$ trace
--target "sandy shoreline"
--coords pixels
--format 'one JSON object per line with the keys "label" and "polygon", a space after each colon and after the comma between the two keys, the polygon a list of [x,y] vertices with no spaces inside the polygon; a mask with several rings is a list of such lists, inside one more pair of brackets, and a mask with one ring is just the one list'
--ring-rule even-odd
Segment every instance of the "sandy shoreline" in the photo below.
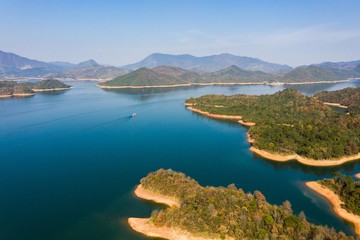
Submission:
{"label": "sandy shoreline", "polygon": [[[156,227],[150,222],[150,218],[128,218],[128,223],[133,230],[147,236],[152,237],[158,237],[167,239],[172,240],[216,240],[214,239],[195,236],[187,231],[182,230],[168,227]],[[180,202],[171,198],[167,198],[158,194],[152,192],[143,188],[140,183],[136,188],[134,192],[137,197],[147,200],[150,200],[158,203],[165,204],[171,207],[180,207]]]}
{"label": "sandy shoreline", "polygon": [[262,85],[266,83],[264,82],[247,82],[243,83],[191,83],[162,85],[158,85],[132,86],[106,86],[100,85],[98,84],[97,86],[104,89],[132,89],[151,88],[165,88],[180,87],[199,86],[225,86],[230,85],[228,86],[239,85]]}
{"label": "sandy shoreline", "polygon": [[348,106],[345,106],[338,103],[324,102],[322,102],[326,105],[333,106],[341,108],[348,109]]}
{"label": "sandy shoreline", "polygon": [[359,179],[360,179],[360,173],[356,174],[355,173],[355,177]]}
{"label": "sandy shoreline", "polygon": [[252,146],[249,150],[267,159],[275,161],[283,162],[292,160],[296,160],[301,163],[305,165],[320,167],[335,166],[343,164],[347,162],[358,160],[360,159],[360,153],[355,155],[347,156],[341,158],[333,159],[318,159],[320,160],[311,159],[297,155],[298,154],[285,155],[283,154],[271,153],[267,151],[258,149]]}
{"label": "sandy shoreline", "polygon": [[34,93],[20,93],[16,94],[12,94],[12,96],[17,97],[26,97],[33,96],[36,94]]}
{"label": "sandy shoreline", "polygon": [[41,89],[32,89],[33,91],[38,92],[53,91],[68,90],[74,87],[70,87],[68,88],[55,88]]}
{"label": "sandy shoreline", "polygon": [[340,199],[337,194],[336,194],[332,191],[324,186],[316,182],[306,182],[305,185],[311,189],[324,197],[333,205],[333,209],[336,214],[340,217],[347,221],[352,223],[354,225],[356,234],[360,236],[360,216],[350,213],[345,209],[341,207],[341,203],[342,205],[343,203]]}
{"label": "sandy shoreline", "polygon": [[141,184],[137,186],[134,192],[136,196],[143,199],[152,201],[170,206],[170,207],[174,206],[176,207],[180,207],[180,201],[175,199],[169,198],[163,196],[152,192],[143,188]]}
{"label": "sandy shoreline", "polygon": [[[130,86],[103,86],[98,84],[97,86],[104,89],[131,89],[152,88],[167,88],[176,87],[197,86],[224,86],[245,85],[267,85],[270,83],[262,81],[264,82],[244,82],[240,83],[236,82],[226,82],[204,83],[188,83],[180,84],[164,85],[160,85]],[[282,82],[279,84],[284,85],[291,85],[312,84],[332,83],[336,83],[347,82],[354,80],[359,80],[355,78],[354,79],[340,80],[334,80],[311,82]]]}
{"label": "sandy shoreline", "polygon": [[7,98],[12,97],[12,95],[0,95],[0,98]]}
{"label": "sandy shoreline", "polygon": [[224,115],[216,114],[212,114],[208,112],[200,110],[195,108],[190,105],[187,105],[187,108],[192,111],[200,114],[206,116],[213,118],[222,119],[240,120],[242,120],[242,116],[236,116]]}
{"label": "sandy shoreline", "polygon": [[[251,145],[250,150],[251,151],[264,158],[275,161],[283,162],[287,161],[296,160],[301,163],[305,165],[320,167],[335,166],[343,164],[351,161],[360,160],[360,153],[354,155],[341,157],[336,159],[321,159],[317,160],[304,157],[297,154],[292,154],[288,155],[277,153],[271,153],[267,151],[258,149]],[[255,125],[255,123],[249,122],[243,122],[241,116],[233,116],[213,114],[194,108],[194,104],[186,103],[185,106],[190,110],[197,113],[214,118],[223,119],[240,120],[237,122],[243,125],[250,127]],[[253,144],[256,140],[251,138],[249,133],[247,133],[247,138],[249,143]]]}

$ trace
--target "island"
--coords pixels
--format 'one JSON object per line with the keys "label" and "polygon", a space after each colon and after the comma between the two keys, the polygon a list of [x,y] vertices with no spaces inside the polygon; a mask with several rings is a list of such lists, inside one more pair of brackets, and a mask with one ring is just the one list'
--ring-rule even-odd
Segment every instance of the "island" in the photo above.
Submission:
{"label": "island", "polygon": [[210,117],[236,120],[240,123],[249,127],[248,138],[251,145],[250,150],[259,155],[270,160],[283,161],[296,160],[303,164],[314,166],[333,166],[360,159],[360,116],[343,114],[332,109],[316,98],[302,95],[300,92],[290,88],[284,90],[271,95],[235,95],[231,96],[219,95],[207,95],[196,98],[191,98],[186,100],[185,104],[188,109],[197,113]]}
{"label": "island", "polygon": [[306,186],[310,188],[327,199],[331,203],[336,214],[345,220],[352,223],[355,227],[355,231],[360,237],[360,182],[354,180],[351,176],[347,176],[338,172],[333,173],[333,178],[328,178],[314,182],[306,182]]}
{"label": "island", "polygon": [[35,83],[31,83],[27,82],[23,83],[19,83],[15,81],[0,81],[0,98],[15,97],[23,97],[34,96],[35,92],[50,91],[69,90],[67,89],[73,88],[72,87],[58,80],[54,79],[47,79],[49,80],[45,80]]}
{"label": "island", "polygon": [[279,206],[268,203],[265,197],[261,192],[247,193],[231,184],[226,187],[202,187],[198,182],[182,173],[161,169],[155,172],[151,173],[140,181],[140,187],[150,193],[151,199],[155,196],[159,199],[168,199],[172,201],[176,200],[176,204],[171,204],[168,208],[160,210],[154,210],[149,218],[129,218],[128,223],[133,230],[148,236],[174,240],[185,239],[205,240],[210,239],[326,239],[355,239],[351,236],[347,236],[342,232],[337,233],[327,227],[314,225],[308,222],[304,213],[294,214],[289,201],[285,201]]}

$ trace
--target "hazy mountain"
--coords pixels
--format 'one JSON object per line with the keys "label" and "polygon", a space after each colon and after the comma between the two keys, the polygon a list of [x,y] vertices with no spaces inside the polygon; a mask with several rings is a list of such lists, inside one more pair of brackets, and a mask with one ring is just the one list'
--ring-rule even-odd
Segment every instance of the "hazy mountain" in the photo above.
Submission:
{"label": "hazy mountain", "polygon": [[325,62],[318,64],[312,64],[315,66],[326,68],[332,68],[344,70],[353,70],[360,64],[360,60],[356,60],[358,61],[339,62]]}
{"label": "hazy mountain", "polygon": [[100,66],[95,60],[91,59],[83,62],[78,63],[76,66],[78,68],[91,67]]}
{"label": "hazy mountain", "polygon": [[240,68],[247,70],[257,71],[261,71],[269,73],[276,73],[287,72],[291,70],[292,68],[286,65],[283,65],[266,62],[259,59],[247,57],[237,56],[229,54],[224,53],[224,54],[201,57],[196,57],[188,54],[180,55],[173,55],[167,54],[155,53],[150,55],[141,61],[137,63],[126,65],[121,68],[133,70],[143,67],[151,68],[159,66],[173,66],[185,69],[198,71],[211,72],[223,69],[234,65]]}
{"label": "hazy mountain", "polygon": [[335,80],[342,80],[354,77],[359,77],[360,73],[356,73],[355,71],[350,71],[342,70],[335,68],[330,68],[320,67],[313,65],[303,67],[299,67],[295,69],[290,72],[278,77],[277,80],[283,82],[305,82]]}
{"label": "hazy mountain", "polygon": [[48,62],[51,64],[56,66],[61,67],[65,69],[73,68],[76,67],[76,64],[71,63],[67,62],[59,61],[56,61],[52,62]]}
{"label": "hazy mountain", "polygon": [[47,77],[56,78],[62,78],[83,79],[111,79],[125,74],[129,71],[109,66],[108,67],[99,65],[96,66],[94,66],[78,68],[69,69],[50,74],[47,75]]}
{"label": "hazy mountain", "polygon": [[25,69],[34,68],[39,67],[44,68],[52,66],[52,65],[48,63],[30,59],[28,58],[22,57],[18,55],[11,53],[0,51],[0,68],[1,72],[5,73],[9,73],[18,72]]}
{"label": "hazy mountain", "polygon": [[238,67],[234,65],[230,66],[230,67],[211,73],[204,75],[210,78],[210,82],[259,82],[272,80],[275,76],[272,74],[259,71],[252,71],[241,69]]}

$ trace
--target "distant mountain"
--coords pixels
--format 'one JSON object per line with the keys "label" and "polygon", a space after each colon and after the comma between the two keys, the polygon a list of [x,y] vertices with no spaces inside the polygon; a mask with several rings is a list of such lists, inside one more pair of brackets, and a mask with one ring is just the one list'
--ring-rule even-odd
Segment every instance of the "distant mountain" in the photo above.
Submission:
{"label": "distant mountain", "polygon": [[59,61],[55,61],[53,62],[49,62],[50,64],[60,67],[65,68],[63,69],[68,69],[76,67],[76,64],[71,63],[67,62]]}
{"label": "distant mountain", "polygon": [[125,74],[129,72],[128,71],[114,67],[108,66],[109,67],[98,65],[97,66],[93,66],[78,68],[69,69],[61,71],[54,73],[47,74],[46,77],[55,78],[62,78],[83,79],[111,79]]}
{"label": "distant mountain", "polygon": [[356,67],[360,65],[360,60],[356,60],[358,61],[339,62],[325,62],[318,64],[312,64],[315,66],[326,68],[333,68],[342,70],[346,70],[351,71],[355,69]]}
{"label": "distant mountain", "polygon": [[275,76],[272,74],[267,73],[259,71],[252,71],[241,69],[238,67],[234,65],[230,66],[230,67],[211,73],[205,75],[210,78],[210,82],[237,82],[235,83],[242,82],[259,82],[272,80]]}
{"label": "distant mountain", "polygon": [[78,68],[91,67],[100,66],[95,60],[91,59],[83,62],[81,62],[75,66]]}
{"label": "distant mountain", "polygon": [[18,55],[11,53],[0,51],[0,71],[3,73],[9,73],[18,72],[25,69],[41,67],[42,68],[44,68],[52,66],[52,65],[48,63],[30,59],[28,58],[22,57]]}
{"label": "distant mountain", "polygon": [[278,77],[277,80],[281,82],[308,82],[325,81],[338,80],[342,80],[354,77],[359,77],[360,73],[357,73],[353,71],[342,70],[335,68],[326,68],[313,65],[303,67],[299,67],[295,69],[290,72]]}
{"label": "distant mountain", "polygon": [[245,70],[258,71],[262,71],[268,73],[281,73],[290,71],[292,68],[286,65],[283,65],[266,62],[256,58],[245,57],[228,54],[224,53],[224,54],[201,57],[196,57],[188,54],[180,55],[173,55],[167,54],[155,53],[150,55],[141,61],[137,63],[126,65],[121,68],[133,70],[143,67],[152,68],[159,66],[173,66],[189,70],[199,71],[206,72],[211,72],[223,69],[234,65],[240,68]]}
{"label": "distant mountain", "polygon": [[244,70],[234,66],[212,73],[207,73],[202,75],[194,72],[176,67],[166,66],[160,66],[151,69],[145,68],[141,68],[122,76],[116,78],[107,82],[99,84],[101,86],[148,86],[167,85],[171,85],[195,83],[232,83],[255,82],[260,82],[272,80],[274,75],[258,71],[252,71]]}

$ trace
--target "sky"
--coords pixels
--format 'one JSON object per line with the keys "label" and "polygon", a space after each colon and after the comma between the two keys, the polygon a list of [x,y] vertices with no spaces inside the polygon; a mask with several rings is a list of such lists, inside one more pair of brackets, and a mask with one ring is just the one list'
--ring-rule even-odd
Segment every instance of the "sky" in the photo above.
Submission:
{"label": "sky", "polygon": [[43,61],[65,61],[76,63],[90,59],[93,59],[102,64],[120,66],[139,61],[152,53],[189,54],[196,56],[205,56],[223,53],[259,58],[265,61],[289,65],[293,67],[328,61],[348,61],[360,59],[360,0],[266,0],[233,1],[229,0],[117,0],[0,0],[0,50]]}

